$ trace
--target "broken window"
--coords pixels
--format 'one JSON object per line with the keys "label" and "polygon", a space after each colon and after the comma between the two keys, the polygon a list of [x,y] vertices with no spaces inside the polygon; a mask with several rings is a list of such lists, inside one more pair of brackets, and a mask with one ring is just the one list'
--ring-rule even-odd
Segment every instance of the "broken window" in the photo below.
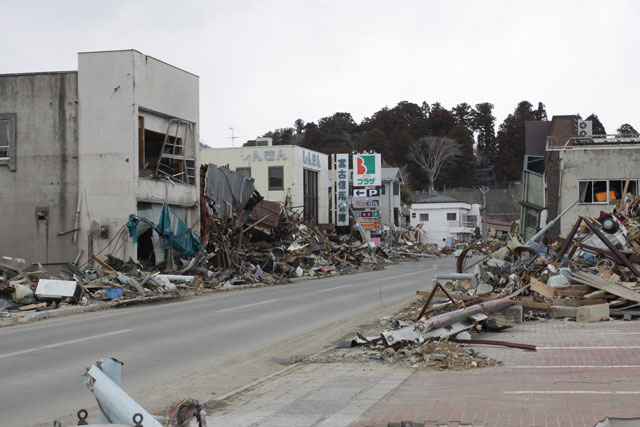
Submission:
{"label": "broken window", "polygon": [[304,169],[303,172],[304,211],[304,218],[306,221],[310,221],[315,218],[317,224],[318,216],[318,172],[306,169]]}
{"label": "broken window", "polygon": [[169,119],[158,117],[145,112],[145,116],[139,116],[138,140],[139,144],[139,162],[140,176],[154,176],[188,184],[195,185],[195,165],[193,123],[173,118]]}
{"label": "broken window", "polygon": [[4,165],[8,166],[10,170],[15,171],[16,169],[16,114],[0,114],[0,165]]}
{"label": "broken window", "polygon": [[454,213],[447,213],[447,221],[456,221],[457,219],[457,215],[454,211]]}
{"label": "broken window", "polygon": [[237,169],[236,167],[236,172],[243,176],[247,178],[251,178],[251,167],[238,167]]}
{"label": "broken window", "polygon": [[393,182],[393,195],[396,196],[400,194],[400,184],[397,182]]}
{"label": "broken window", "polygon": [[[619,201],[622,197],[626,180],[620,179],[616,179],[612,180],[587,180],[579,181],[579,197],[580,203],[593,204],[605,204],[611,202]],[[628,193],[635,195],[637,194],[637,180],[630,180],[627,192]]]}
{"label": "broken window", "polygon": [[269,191],[280,190],[284,190],[283,173],[283,166],[277,166],[273,167],[268,167],[268,179]]}
{"label": "broken window", "polygon": [[423,222],[428,222],[429,220],[429,214],[427,213],[421,213],[420,216],[420,221]]}

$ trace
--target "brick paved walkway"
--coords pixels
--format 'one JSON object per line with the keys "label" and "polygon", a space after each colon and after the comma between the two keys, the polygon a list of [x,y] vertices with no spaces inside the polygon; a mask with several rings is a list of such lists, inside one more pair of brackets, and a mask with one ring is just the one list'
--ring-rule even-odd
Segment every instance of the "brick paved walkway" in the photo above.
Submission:
{"label": "brick paved walkway", "polygon": [[446,371],[416,371],[354,422],[352,426],[387,426],[387,422],[414,421],[430,425],[459,426],[591,426],[605,417],[640,417],[640,322],[604,322],[591,324],[557,321],[521,323],[509,331],[493,334],[485,334],[481,338],[520,342],[539,345],[537,352],[529,352],[512,348],[476,346],[482,353],[505,362],[501,367],[456,372]]}

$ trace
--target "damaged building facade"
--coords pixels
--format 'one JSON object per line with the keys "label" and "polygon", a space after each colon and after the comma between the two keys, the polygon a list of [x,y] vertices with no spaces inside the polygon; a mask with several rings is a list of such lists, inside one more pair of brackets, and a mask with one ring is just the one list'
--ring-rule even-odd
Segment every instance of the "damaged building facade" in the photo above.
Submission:
{"label": "damaged building facade", "polygon": [[636,136],[612,135],[593,135],[590,130],[591,123],[573,115],[553,116],[551,122],[525,123],[526,153],[524,161],[521,226],[521,231],[527,239],[549,220],[554,218],[578,200],[577,205],[569,210],[551,229],[551,234],[555,236],[567,235],[579,216],[599,218],[602,211],[609,211],[612,205],[617,205],[625,195],[625,185],[627,197],[637,196],[640,177],[640,138]]}
{"label": "damaged building facade", "polygon": [[4,183],[0,195],[5,220],[0,227],[0,255],[13,256],[55,267],[76,260],[81,264],[90,259],[90,254],[105,251],[122,258],[150,257],[155,250],[155,257],[162,257],[162,243],[141,226],[139,245],[127,236],[127,225],[130,213],[157,223],[164,200],[196,232],[199,209],[199,181],[195,175],[200,162],[197,146],[199,130],[199,77],[134,50],[78,53],[78,71],[0,75],[0,180]]}
{"label": "damaged building facade", "polygon": [[204,148],[199,151],[203,163],[208,163],[229,168],[254,179],[255,188],[266,200],[281,203],[303,214],[304,219],[309,221],[314,217],[317,224],[325,224],[329,222],[329,186],[328,155],[293,145],[283,145],[271,146],[268,140],[267,145],[230,148]]}

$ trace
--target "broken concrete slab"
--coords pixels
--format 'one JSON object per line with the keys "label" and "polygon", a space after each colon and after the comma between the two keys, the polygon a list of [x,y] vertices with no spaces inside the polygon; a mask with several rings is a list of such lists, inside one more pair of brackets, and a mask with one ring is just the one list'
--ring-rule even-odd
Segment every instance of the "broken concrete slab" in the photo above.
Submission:
{"label": "broken concrete slab", "polygon": [[577,312],[578,308],[576,307],[560,306],[556,305],[552,305],[549,310],[550,317],[555,318],[577,318]]}
{"label": "broken concrete slab", "polygon": [[609,304],[599,304],[583,306],[577,308],[576,320],[579,322],[596,322],[600,321],[609,317]]}

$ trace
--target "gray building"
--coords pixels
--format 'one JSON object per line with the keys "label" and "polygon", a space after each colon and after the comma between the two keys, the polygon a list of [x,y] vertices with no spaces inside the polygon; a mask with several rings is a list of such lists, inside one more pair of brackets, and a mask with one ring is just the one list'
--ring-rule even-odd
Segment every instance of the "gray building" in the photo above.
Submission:
{"label": "gray building", "polygon": [[90,253],[111,253],[122,258],[147,256],[159,246],[150,231],[137,245],[128,237],[126,225],[130,213],[156,221],[160,207],[165,200],[191,226],[197,227],[199,199],[199,180],[195,177],[199,166],[197,145],[199,129],[199,77],[134,50],[79,53],[78,71],[0,75],[0,181],[4,184],[0,189],[4,220],[0,226],[0,255],[19,257],[54,267],[76,259],[83,263]]}

